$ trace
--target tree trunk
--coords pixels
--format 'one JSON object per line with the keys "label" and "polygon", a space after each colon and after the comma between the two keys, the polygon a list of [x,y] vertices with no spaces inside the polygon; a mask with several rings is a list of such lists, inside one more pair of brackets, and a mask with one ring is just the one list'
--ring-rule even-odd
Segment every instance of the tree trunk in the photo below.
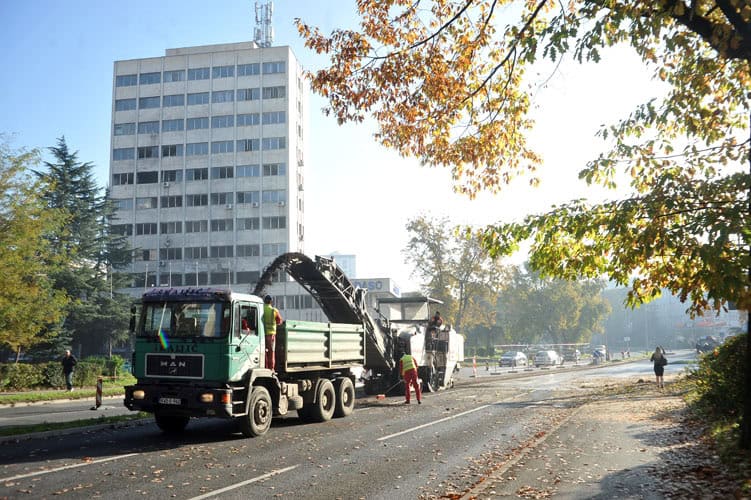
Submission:
{"label": "tree trunk", "polygon": [[18,364],[20,360],[21,351],[21,347],[19,346],[17,350],[16,355],[15,364]]}
{"label": "tree trunk", "polygon": [[[751,449],[751,397],[746,391],[743,414],[741,422],[740,449]],[[751,308],[747,302],[744,307],[747,312],[747,341],[745,361],[745,383],[747,388],[751,387]],[[748,193],[749,211],[749,215],[751,218],[751,185]],[[748,288],[751,288],[751,263],[748,270]],[[749,180],[751,183],[751,153],[749,156]],[[751,257],[751,245],[749,245],[749,254]],[[751,113],[749,123],[751,132]]]}

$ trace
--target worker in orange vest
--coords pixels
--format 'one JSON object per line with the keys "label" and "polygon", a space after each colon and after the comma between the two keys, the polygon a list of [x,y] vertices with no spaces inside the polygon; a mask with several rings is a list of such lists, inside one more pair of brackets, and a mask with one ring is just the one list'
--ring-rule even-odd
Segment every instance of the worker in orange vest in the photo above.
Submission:
{"label": "worker in orange vest", "polygon": [[282,324],[282,318],[278,310],[273,305],[273,298],[269,295],[264,296],[264,308],[262,317],[265,333],[265,367],[273,371],[275,370],[275,340],[277,325]]}
{"label": "worker in orange vest", "polygon": [[410,384],[414,387],[418,404],[421,404],[421,389],[418,381],[417,364],[413,356],[406,353],[400,358],[400,371],[404,381],[405,387],[405,400],[404,404],[410,404],[411,395],[410,394]]}

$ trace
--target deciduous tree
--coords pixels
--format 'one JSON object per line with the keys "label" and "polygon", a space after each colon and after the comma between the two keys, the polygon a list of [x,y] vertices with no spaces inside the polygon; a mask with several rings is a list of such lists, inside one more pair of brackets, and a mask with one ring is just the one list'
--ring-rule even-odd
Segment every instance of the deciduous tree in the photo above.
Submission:
{"label": "deciduous tree", "polygon": [[[482,231],[483,244],[495,255],[515,250],[521,240],[532,240],[530,265],[547,275],[564,278],[602,276],[630,287],[629,304],[636,305],[648,301],[664,287],[688,302],[692,314],[720,308],[730,299],[746,310],[751,307],[749,205],[749,100],[751,48],[751,2],[744,0],[574,0],[563,2],[532,0],[513,2],[504,0],[358,0],[359,30],[337,30],[328,36],[298,20],[298,28],[308,47],[331,56],[331,66],[312,73],[313,88],[329,99],[328,111],[343,123],[372,115],[378,123],[378,141],[429,164],[451,167],[457,190],[472,196],[483,187],[495,191],[516,175],[534,171],[541,159],[526,142],[534,84],[527,70],[538,61],[572,57],[581,62],[598,62],[606,46],[629,44],[644,62],[645,70],[668,86],[665,96],[642,104],[620,122],[603,127],[599,135],[612,146],[581,169],[580,178],[614,188],[619,173],[627,176],[631,193],[626,199],[600,204],[575,201],[517,223],[498,224]],[[751,447],[751,425],[743,421],[743,445]],[[748,355],[747,383],[751,384],[751,359]],[[744,415],[751,420],[751,401]]]}

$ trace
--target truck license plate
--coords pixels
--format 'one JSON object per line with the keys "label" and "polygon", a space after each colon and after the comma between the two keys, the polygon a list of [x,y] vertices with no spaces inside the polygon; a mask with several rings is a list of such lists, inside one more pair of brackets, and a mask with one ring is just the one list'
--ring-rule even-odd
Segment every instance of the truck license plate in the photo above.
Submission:
{"label": "truck license plate", "polygon": [[169,405],[181,405],[181,399],[179,398],[164,397],[160,397],[158,401],[160,404]]}

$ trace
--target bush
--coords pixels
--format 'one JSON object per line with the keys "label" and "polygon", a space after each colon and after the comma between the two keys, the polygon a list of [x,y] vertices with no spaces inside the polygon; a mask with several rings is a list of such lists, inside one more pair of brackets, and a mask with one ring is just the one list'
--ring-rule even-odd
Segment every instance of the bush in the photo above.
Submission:
{"label": "bush", "polygon": [[31,388],[44,384],[44,375],[37,365],[23,363],[4,364],[0,368],[0,388],[12,390],[19,390]]}
{"label": "bush", "polygon": [[104,364],[95,359],[88,358],[85,360],[79,361],[75,368],[73,380],[75,386],[92,386],[96,385],[98,377],[101,376],[104,369]]}
{"label": "bush", "polygon": [[65,378],[62,370],[62,366],[60,362],[49,362],[42,365],[42,371],[44,379],[44,384],[50,387],[57,388],[62,388],[65,384]]}
{"label": "bush", "polygon": [[693,403],[696,408],[704,414],[717,419],[726,420],[737,420],[742,416],[746,396],[745,386],[746,334],[731,338],[724,344],[701,356],[697,370],[691,375],[695,385],[696,399]]}

